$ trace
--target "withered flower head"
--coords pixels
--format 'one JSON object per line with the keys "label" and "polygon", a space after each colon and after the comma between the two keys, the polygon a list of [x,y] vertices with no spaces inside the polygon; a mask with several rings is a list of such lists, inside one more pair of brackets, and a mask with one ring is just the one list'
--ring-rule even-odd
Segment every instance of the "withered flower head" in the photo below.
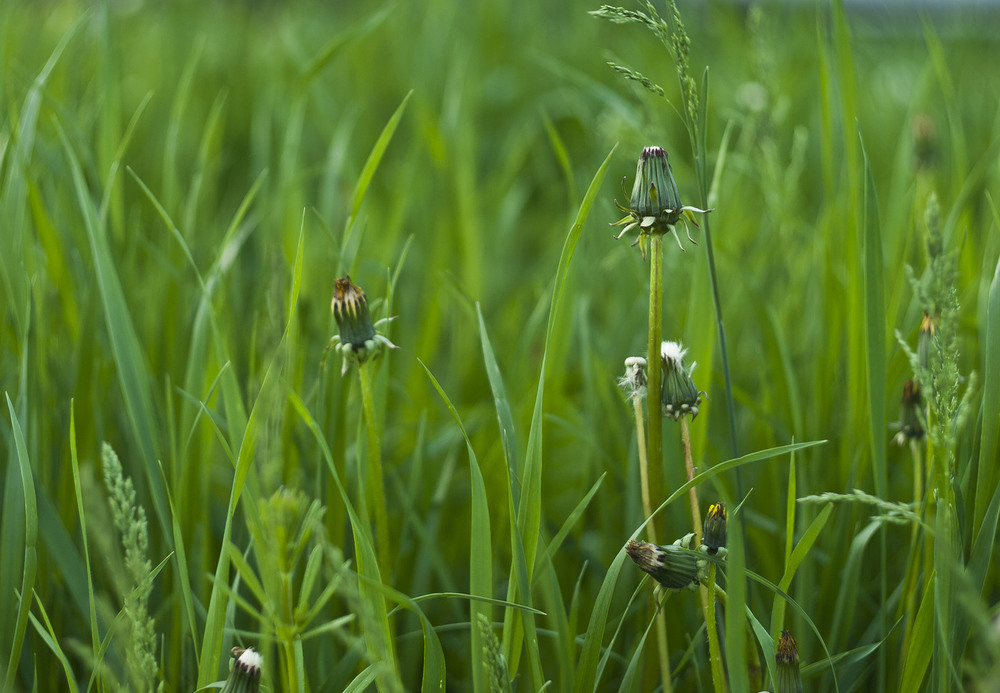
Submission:
{"label": "withered flower head", "polygon": [[677,590],[698,584],[698,568],[696,556],[691,554],[676,546],[660,546],[631,539],[626,546],[626,552],[638,567],[652,576],[662,587]]}
{"label": "withered flower head", "polygon": [[702,394],[694,384],[691,375],[696,364],[692,364],[690,368],[685,368],[683,359],[686,351],[679,342],[665,342],[661,345],[662,375],[661,400],[663,416],[672,418],[676,421],[686,414],[690,414],[692,419],[697,416]]}

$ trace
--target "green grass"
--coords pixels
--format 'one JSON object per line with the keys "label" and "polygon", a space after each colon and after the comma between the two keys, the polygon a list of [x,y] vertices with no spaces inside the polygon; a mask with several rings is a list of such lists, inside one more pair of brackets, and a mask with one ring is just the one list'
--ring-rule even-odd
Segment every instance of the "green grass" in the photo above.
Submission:
{"label": "green grass", "polygon": [[[658,312],[663,339],[683,341],[704,399],[689,432],[702,511],[718,500],[730,509],[729,556],[716,566],[729,691],[772,689],[781,630],[795,634],[805,691],[992,691],[999,679],[997,540],[1000,478],[996,470],[1000,408],[1000,116],[1000,45],[986,29],[998,16],[965,12],[883,20],[836,1],[817,8],[682,3],[691,82],[679,81],[669,36],[591,16],[599,3],[202,3],[12,2],[0,6],[0,384],[8,404],[0,429],[0,674],[4,691],[195,689],[226,679],[230,648],[251,645],[263,653],[263,690],[655,690],[665,664],[674,690],[714,690],[702,603],[693,591],[668,596],[663,635],[655,625],[651,583],[623,551],[651,523],[663,544],[692,531],[680,428],[663,419],[651,519],[642,511],[634,408],[616,386],[626,357],[645,354]],[[650,315],[650,268],[630,239],[612,240],[639,153],[648,144],[666,147],[684,202],[713,209],[682,253],[670,237],[662,245],[662,308]],[[337,328],[329,309],[334,279],[350,273],[397,349],[340,377],[341,355],[323,352]],[[913,447],[892,442],[904,381],[921,380],[929,435]],[[920,321],[925,309],[942,313],[927,366],[915,362]],[[663,98],[606,65],[611,61],[662,89]],[[121,460],[121,482],[104,481],[109,454]],[[925,495],[914,505],[914,454]],[[675,28],[669,6],[653,7]]]}

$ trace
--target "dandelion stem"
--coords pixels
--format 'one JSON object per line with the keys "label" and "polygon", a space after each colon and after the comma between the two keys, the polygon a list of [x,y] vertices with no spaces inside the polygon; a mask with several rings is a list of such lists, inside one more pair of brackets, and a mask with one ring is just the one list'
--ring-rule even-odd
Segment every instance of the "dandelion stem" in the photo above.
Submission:
{"label": "dandelion stem", "polygon": [[718,693],[724,693],[727,689],[726,682],[722,666],[722,661],[716,623],[716,566],[713,561],[709,566],[706,614],[706,624],[708,635],[710,660],[714,690]]}
{"label": "dandelion stem", "polygon": [[375,415],[373,388],[370,369],[367,363],[360,363],[358,367],[362,395],[363,413],[368,436],[368,462],[366,491],[374,509],[377,558],[382,579],[387,585],[391,578],[391,554],[387,510],[381,456],[380,438]]}
{"label": "dandelion stem", "polygon": [[663,456],[661,402],[661,358],[660,354],[662,337],[662,236],[654,233],[650,238],[650,281],[648,347],[647,367],[648,371],[648,393],[647,406],[648,420],[647,451],[649,463],[648,468],[648,483],[651,507],[658,506],[664,490],[662,470]]}
{"label": "dandelion stem", "polygon": [[[640,472],[644,510],[647,519],[652,513],[652,508],[659,505],[664,489],[662,470],[663,461],[661,401],[661,371],[660,346],[662,339],[662,236],[654,234],[650,239],[650,279],[647,381],[648,446],[643,444],[641,405],[637,404],[636,418],[639,441]],[[661,611],[657,616],[658,655],[662,685],[665,692],[672,691],[669,662],[669,654],[664,615]],[[652,544],[657,542],[654,522],[649,522],[647,528]]]}
{"label": "dandelion stem", "polygon": [[[687,481],[691,481],[695,477],[688,424],[686,417],[682,416],[680,420],[682,443],[684,454]],[[703,529],[698,496],[696,487],[692,486],[689,491],[691,510],[692,524],[696,537],[703,538]]]}
{"label": "dandelion stem", "polygon": [[[637,434],[637,441],[639,461],[640,481],[644,518],[649,518],[652,514],[652,509],[648,473],[648,461],[646,451],[645,428],[643,420],[644,415],[640,396],[636,394],[632,398],[635,415]],[[650,543],[659,544],[654,525],[651,521],[646,527]]]}

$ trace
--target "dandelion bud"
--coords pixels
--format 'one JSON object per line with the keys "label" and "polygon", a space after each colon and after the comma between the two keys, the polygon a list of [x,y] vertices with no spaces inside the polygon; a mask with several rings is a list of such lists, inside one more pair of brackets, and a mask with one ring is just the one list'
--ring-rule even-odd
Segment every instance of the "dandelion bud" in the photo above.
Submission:
{"label": "dandelion bud", "polygon": [[720,548],[724,548],[726,544],[727,534],[727,512],[723,503],[717,503],[710,506],[707,517],[704,523],[703,530],[704,535],[703,540],[709,554],[717,554]]}
{"label": "dandelion bud", "polygon": [[918,114],[911,123],[915,163],[917,170],[924,170],[933,168],[938,158],[938,145],[937,130],[934,119],[926,114]]}
{"label": "dandelion bud", "polygon": [[690,414],[692,419],[698,414],[698,407],[701,402],[701,394],[694,384],[691,375],[696,364],[692,364],[691,368],[685,369],[683,359],[686,352],[678,342],[663,342],[661,348],[662,370],[662,388],[661,393],[662,415],[678,421],[684,414]]}
{"label": "dandelion bud", "polygon": [[254,649],[233,648],[232,654],[235,659],[232,668],[221,693],[258,693],[260,683],[262,658]]}
{"label": "dandelion bud", "polygon": [[344,357],[342,375],[351,363],[356,361],[359,365],[364,363],[370,358],[377,358],[383,347],[398,348],[385,337],[376,332],[376,326],[387,320],[385,319],[373,324],[370,317],[367,300],[362,289],[352,283],[348,275],[335,281],[331,310],[338,325],[339,334],[331,340],[331,347],[337,342],[337,349]]}
{"label": "dandelion bud", "polygon": [[367,342],[373,339],[376,333],[375,329],[370,318],[367,300],[362,289],[352,283],[349,275],[335,280],[334,295],[330,306],[338,326],[341,345],[350,345],[356,349],[364,347]]}
{"label": "dandelion bud", "polygon": [[666,588],[677,590],[698,584],[698,569],[696,556],[675,546],[660,546],[631,539],[626,546],[626,552],[638,567],[649,574],[661,585]]}
{"label": "dandelion bud", "polygon": [[[645,147],[638,161],[636,174],[628,208],[616,204],[627,216],[611,225],[627,224],[617,239],[634,228],[639,227],[639,242],[646,236],[663,234],[673,231],[676,224],[682,221],[695,223],[692,212],[706,213],[711,211],[683,205],[678,188],[674,180],[666,151],[661,147]],[[688,233],[689,241],[695,242]]]}
{"label": "dandelion bud", "polygon": [[925,312],[921,325],[918,338],[918,347],[917,352],[919,367],[925,371],[929,369],[931,343],[935,333],[935,326],[930,315]]}
{"label": "dandelion bud", "polygon": [[908,379],[904,384],[901,402],[900,422],[896,424],[899,430],[894,440],[901,446],[911,440],[920,440],[924,435],[924,430],[922,424],[923,415],[920,385]]}
{"label": "dandelion bud", "polygon": [[[674,180],[667,153],[663,148],[654,146],[644,148],[637,165],[637,169],[629,207],[643,219],[641,226],[649,229],[655,225],[674,225],[681,219],[682,205],[679,191]],[[666,232],[666,228],[659,228],[660,233]]]}
{"label": "dandelion bud", "polygon": [[803,689],[800,676],[797,644],[793,636],[788,631],[783,630],[779,639],[776,653],[777,677],[775,688],[775,693],[802,693]]}

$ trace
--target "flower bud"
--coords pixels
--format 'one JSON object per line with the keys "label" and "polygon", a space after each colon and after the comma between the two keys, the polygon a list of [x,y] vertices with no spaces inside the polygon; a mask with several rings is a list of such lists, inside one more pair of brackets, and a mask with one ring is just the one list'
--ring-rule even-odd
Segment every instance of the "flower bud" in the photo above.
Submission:
{"label": "flower bud", "polygon": [[776,653],[777,677],[775,688],[775,693],[802,693],[803,689],[801,682],[797,644],[793,636],[788,631],[783,630],[779,639]]}
{"label": "flower bud", "polygon": [[709,554],[717,554],[720,548],[725,548],[727,537],[727,512],[723,503],[717,503],[710,506],[703,528],[704,535],[703,540]]}
{"label": "flower bud", "polygon": [[675,546],[660,546],[631,539],[626,546],[626,552],[638,567],[649,574],[661,585],[666,588],[677,590],[698,585],[698,569],[696,556]]}
{"label": "flower bud", "polygon": [[911,440],[920,440],[925,435],[922,423],[924,415],[922,407],[922,399],[920,385],[909,378],[904,384],[901,400],[900,423],[893,425],[899,429],[895,438],[897,444],[902,445]]}
{"label": "flower bud", "polygon": [[370,317],[367,300],[362,289],[352,283],[348,275],[335,281],[331,310],[337,323],[339,334],[332,338],[328,350],[335,345],[344,358],[342,375],[353,361],[363,365],[369,358],[378,358],[384,346],[398,348],[384,336],[376,332],[376,326],[388,320],[384,319],[373,324]]}
{"label": "flower bud", "polygon": [[921,325],[918,338],[918,347],[917,352],[919,367],[925,371],[929,370],[930,358],[930,352],[931,346],[935,332],[935,325],[930,315],[925,312]]}
{"label": "flower bud", "polygon": [[243,649],[238,647],[232,649],[232,655],[235,659],[228,677],[221,693],[258,693],[260,684],[262,657],[252,648]]}
{"label": "flower bud", "polygon": [[662,370],[662,388],[661,393],[662,415],[678,421],[684,414],[690,414],[693,418],[697,416],[699,406],[701,402],[701,393],[694,384],[691,375],[696,364],[692,364],[689,369],[685,369],[683,361],[686,351],[678,342],[663,342],[661,348]]}
{"label": "flower bud", "polygon": [[[711,211],[683,205],[678,188],[674,180],[666,151],[661,147],[645,147],[638,161],[635,178],[628,209],[615,201],[620,210],[627,213],[625,217],[611,225],[626,225],[617,239],[638,226],[639,232],[638,244],[648,235],[660,235],[673,232],[679,246],[683,250],[674,228],[677,223],[690,221],[696,225],[692,212],[706,213]],[[688,231],[688,240],[694,242]]]}

